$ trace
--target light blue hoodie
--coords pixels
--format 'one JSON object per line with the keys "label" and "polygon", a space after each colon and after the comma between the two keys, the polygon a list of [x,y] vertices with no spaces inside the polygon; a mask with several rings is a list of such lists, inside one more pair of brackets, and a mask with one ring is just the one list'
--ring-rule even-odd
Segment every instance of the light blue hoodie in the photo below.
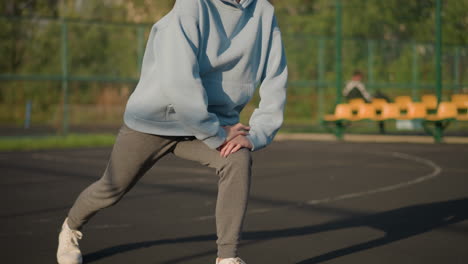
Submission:
{"label": "light blue hoodie", "polygon": [[266,0],[241,0],[239,4],[234,0],[177,0],[172,11],[155,24],[152,28],[145,52],[139,83],[129,99],[124,116],[125,123],[131,128],[141,132],[159,135],[184,136],[194,136],[214,149],[222,145],[226,138],[226,134],[222,126],[233,125],[239,122],[239,114],[251,98],[260,82],[260,103],[248,122],[251,127],[248,137],[254,147],[251,151],[261,149],[270,143],[283,122],[283,114],[286,97],[287,67],[280,31],[275,18],[273,6]]}

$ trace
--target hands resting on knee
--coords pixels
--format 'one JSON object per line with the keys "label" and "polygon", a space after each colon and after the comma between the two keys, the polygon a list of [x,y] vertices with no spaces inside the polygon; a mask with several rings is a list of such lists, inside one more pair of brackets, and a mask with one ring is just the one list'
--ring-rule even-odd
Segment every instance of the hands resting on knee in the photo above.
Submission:
{"label": "hands resting on knee", "polygon": [[218,148],[221,157],[227,157],[231,154],[236,152],[242,148],[246,148],[250,149],[253,147],[251,143],[247,138],[248,132],[251,128],[240,123],[238,123],[232,126],[222,126],[226,132],[227,136],[226,141]]}

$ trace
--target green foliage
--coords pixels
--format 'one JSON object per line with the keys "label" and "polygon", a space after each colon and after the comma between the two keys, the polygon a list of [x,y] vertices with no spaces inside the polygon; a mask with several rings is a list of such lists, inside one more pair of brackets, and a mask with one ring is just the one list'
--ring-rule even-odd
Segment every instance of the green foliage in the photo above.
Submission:
{"label": "green foliage", "polygon": [[[418,1],[398,0],[341,0],[343,5],[343,32],[346,37],[369,39],[401,40],[410,40],[418,42],[434,42],[434,19],[435,0],[422,0]],[[270,0],[275,6],[280,23],[284,32],[305,33],[331,36],[335,31],[335,0],[296,0],[290,1]],[[468,28],[468,0],[444,0],[443,5],[443,21],[444,43],[458,45],[468,45],[468,36],[466,32]]]}

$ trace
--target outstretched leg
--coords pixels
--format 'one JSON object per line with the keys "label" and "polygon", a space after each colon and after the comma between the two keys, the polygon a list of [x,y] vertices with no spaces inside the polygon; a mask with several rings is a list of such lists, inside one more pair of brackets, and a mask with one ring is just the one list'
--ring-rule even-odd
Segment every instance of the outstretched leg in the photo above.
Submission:
{"label": "outstretched leg", "polygon": [[68,215],[68,224],[71,229],[78,230],[95,214],[101,209],[108,207],[117,203],[154,164],[163,156],[169,152],[177,142],[177,137],[164,137],[142,133],[131,129],[124,125],[119,132],[108,163],[104,173],[102,177],[83,191],[76,200]]}

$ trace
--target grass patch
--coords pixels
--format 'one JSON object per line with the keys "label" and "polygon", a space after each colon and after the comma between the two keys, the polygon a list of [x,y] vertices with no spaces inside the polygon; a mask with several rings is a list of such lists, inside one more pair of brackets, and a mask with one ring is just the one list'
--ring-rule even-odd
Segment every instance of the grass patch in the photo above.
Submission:
{"label": "grass patch", "polygon": [[103,147],[112,146],[115,140],[115,134],[71,134],[66,136],[48,136],[26,137],[8,137],[0,138],[0,150],[4,151],[19,150],[37,150],[44,149],[67,148],[96,147]]}

